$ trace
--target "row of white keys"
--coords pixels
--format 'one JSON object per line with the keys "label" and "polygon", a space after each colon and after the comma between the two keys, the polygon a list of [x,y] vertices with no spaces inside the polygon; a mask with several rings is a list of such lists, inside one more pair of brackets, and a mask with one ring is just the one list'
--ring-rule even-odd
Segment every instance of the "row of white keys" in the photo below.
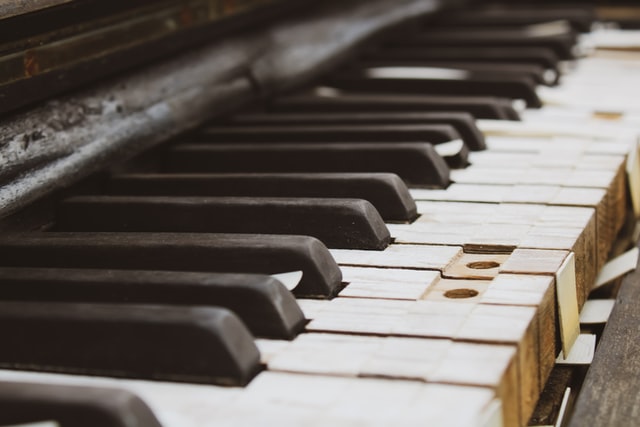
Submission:
{"label": "row of white keys", "polygon": [[[265,372],[260,374],[244,389],[213,386],[63,375],[12,371],[0,371],[1,380],[120,388],[133,392],[147,402],[164,427],[243,426],[249,425],[266,426],[324,426],[329,425],[352,426],[387,426],[397,422],[404,426],[443,425],[464,427],[475,425],[500,425],[500,415],[495,403],[493,392],[487,388],[426,383],[417,381],[341,377]],[[462,405],[465,411],[457,410]],[[498,424],[494,423],[497,416]]]}
{"label": "row of white keys", "polygon": [[[605,229],[610,221],[619,221],[624,214],[617,199],[621,185],[624,191],[624,167],[628,155],[636,147],[634,126],[615,127],[606,122],[590,121],[581,128],[571,124],[550,123],[541,118],[518,123],[481,123],[488,135],[488,152],[472,153],[470,168],[453,172],[454,184],[446,190],[412,190],[422,217],[410,225],[389,225],[397,244],[376,255],[354,251],[332,251],[346,271],[345,281],[357,284],[355,289],[345,288],[340,297],[411,299],[429,300],[437,295],[442,299],[446,286],[437,284],[447,280],[424,274],[423,286],[394,268],[435,269],[444,275],[460,260],[462,246],[522,248],[513,253],[538,261],[559,254],[560,262],[571,251],[584,251],[579,260],[580,265],[603,263],[616,230]],[[381,335],[398,335],[459,338],[470,312],[461,311],[458,317],[452,314],[466,304],[444,309],[394,302],[379,304],[372,301],[349,301],[339,298],[332,303],[312,302],[303,306],[313,320],[309,327],[321,331],[357,332]],[[519,300],[509,300],[513,293],[500,294],[491,282],[478,282],[472,290],[478,293],[465,301],[481,300],[486,295],[501,295],[488,304],[527,305]],[[558,270],[561,263],[554,259],[550,266],[523,262],[518,273],[531,274],[539,267],[543,276]],[[367,265],[373,270],[388,269],[387,277],[396,274],[395,279],[381,279],[380,283],[355,269]],[[504,283],[510,267],[500,267],[519,263],[502,259],[498,263],[499,283]],[[580,305],[584,302],[589,285],[595,277],[595,269],[583,278]],[[414,329],[407,326],[407,319],[419,312],[425,318],[412,324],[423,327]],[[441,328],[427,328],[429,316],[444,316],[437,322]],[[439,251],[431,265],[419,254]],[[511,164],[511,170],[495,170],[497,166]],[[450,257],[450,264],[442,265],[442,255]],[[517,276],[512,276],[508,287],[517,282]],[[589,239],[591,248],[581,247]],[[453,249],[459,250],[457,255],[447,253]],[[392,293],[389,287],[395,287],[399,292]],[[441,299],[443,307],[451,303]],[[596,234],[594,222],[599,222]],[[480,340],[491,338],[475,336]]]}

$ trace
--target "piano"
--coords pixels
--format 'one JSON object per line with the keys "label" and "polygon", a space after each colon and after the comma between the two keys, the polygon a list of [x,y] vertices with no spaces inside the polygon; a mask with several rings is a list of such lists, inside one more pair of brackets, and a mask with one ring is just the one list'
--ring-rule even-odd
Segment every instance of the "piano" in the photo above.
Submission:
{"label": "piano", "polygon": [[640,211],[640,105],[636,100],[640,37],[635,31],[599,22],[599,17],[632,28],[634,7],[422,0],[325,2],[201,0],[179,1],[10,0],[0,5],[0,121],[0,334],[0,425],[59,426],[203,426],[224,425],[452,426],[633,425],[638,409],[638,288],[637,251]]}

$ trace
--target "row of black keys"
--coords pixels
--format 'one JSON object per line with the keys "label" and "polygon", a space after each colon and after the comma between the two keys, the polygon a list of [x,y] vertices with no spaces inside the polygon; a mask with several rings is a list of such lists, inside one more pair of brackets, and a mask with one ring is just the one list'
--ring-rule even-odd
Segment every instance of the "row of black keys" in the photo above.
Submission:
{"label": "row of black keys", "polygon": [[[164,149],[157,159],[160,173],[119,175],[106,182],[107,196],[76,196],[61,202],[54,232],[6,234],[0,238],[0,276],[3,281],[0,326],[4,339],[0,366],[21,369],[50,369],[68,372],[238,385],[247,383],[261,368],[253,336],[290,340],[304,329],[305,319],[293,296],[331,298],[341,289],[341,272],[326,247],[382,250],[391,241],[384,222],[409,222],[417,218],[416,207],[405,185],[444,188],[450,183],[449,168],[465,167],[468,151],[485,149],[484,139],[474,124],[474,118],[518,120],[511,100],[522,99],[531,107],[539,106],[534,86],[555,81],[544,76],[545,70],[558,74],[558,60],[570,58],[575,32],[532,38],[526,29],[431,29],[408,40],[368,50],[363,58],[319,82],[342,91],[337,97],[302,93],[273,101],[266,112],[237,115]],[[453,66],[468,73],[466,80],[377,78],[366,69],[396,65]],[[495,14],[449,17],[449,22],[477,26],[547,22],[549,15],[511,12],[512,22]],[[59,403],[78,405],[107,397],[108,391],[67,392]],[[292,293],[268,274],[302,270],[302,279]],[[154,426],[149,409],[135,399],[127,399],[129,411]],[[564,14],[580,30],[589,25],[585,14],[575,11],[555,11],[554,18]],[[438,144],[460,139],[463,143],[444,157],[438,154]],[[20,413],[21,384],[13,384],[13,413]],[[39,388],[43,396],[60,392],[55,389]],[[6,409],[4,420],[21,422]],[[108,425],[118,425],[116,412]],[[461,41],[472,33],[473,43]]]}

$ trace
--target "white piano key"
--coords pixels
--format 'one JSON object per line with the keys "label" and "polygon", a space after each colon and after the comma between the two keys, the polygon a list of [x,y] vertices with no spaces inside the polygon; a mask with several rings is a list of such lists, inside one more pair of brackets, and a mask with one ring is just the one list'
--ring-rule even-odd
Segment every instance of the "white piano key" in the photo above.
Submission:
{"label": "white piano key", "polygon": [[484,342],[512,343],[516,344],[520,343],[532,322],[536,312],[536,308],[523,306],[512,306],[490,305],[478,304],[471,312],[467,320],[459,331],[455,334],[456,339],[463,339]]}
{"label": "white piano key", "polygon": [[536,152],[514,152],[492,151],[488,150],[470,153],[469,160],[471,164],[470,168],[480,167],[513,168],[528,168],[532,167],[549,169],[558,168],[601,170],[617,170],[624,161],[624,157],[630,148],[630,144],[626,142],[594,142],[582,149],[558,149],[561,142],[556,140],[555,148],[548,148],[543,146]]}
{"label": "white piano key", "polygon": [[460,247],[452,246],[448,247],[444,246],[416,245],[391,245],[382,251],[349,250],[335,249],[329,251],[340,265],[358,266],[391,267],[440,270],[450,264],[452,260],[461,254],[462,250]]}
{"label": "white piano key", "polygon": [[405,245],[418,244],[446,245],[451,246],[463,246],[468,240],[467,236],[476,232],[481,227],[477,225],[470,226],[466,224],[450,224],[446,225],[438,224],[414,224],[410,225],[394,224],[387,225],[389,230],[396,243]]}
{"label": "white piano key", "polygon": [[[477,125],[484,134],[488,136],[504,136],[538,138],[542,139],[549,138],[578,138],[590,141],[597,140],[609,140],[632,139],[637,135],[637,130],[621,128],[612,128],[608,124],[595,121],[575,123],[565,121],[561,122],[530,118],[528,121],[510,121],[488,120],[478,120]],[[539,89],[544,92],[552,92],[558,90],[556,87],[546,87]]]}
{"label": "white piano key", "polygon": [[342,297],[401,299],[415,300],[420,298],[439,277],[439,272],[435,271],[382,268],[373,268],[341,266],[343,281],[349,283],[338,295]]}
{"label": "white piano key", "polygon": [[533,274],[552,275],[559,270],[562,264],[569,254],[569,251],[563,250],[541,250],[522,248],[517,248],[500,268],[500,273],[516,273]]}
{"label": "white piano key", "polygon": [[291,345],[291,341],[286,340],[264,339],[260,338],[256,338],[255,343],[259,350],[260,351],[261,361],[262,364],[266,365],[270,362],[273,357],[283,351]]}
{"label": "white piano key", "polygon": [[640,31],[628,30],[623,30],[607,28],[608,29],[599,29],[585,35],[588,42],[592,44],[595,48],[604,49],[614,48],[617,49],[636,49],[640,48]]}
{"label": "white piano key", "polygon": [[437,301],[405,301],[346,298],[337,298],[324,305],[325,309],[317,313],[311,322],[307,326],[307,331],[330,332],[345,332],[384,335],[393,335],[427,337],[452,337],[465,322],[475,305],[463,302]]}
{"label": "white piano key", "polygon": [[472,223],[481,224],[486,221],[486,217],[492,214],[495,209],[495,205],[480,203],[450,202],[436,203],[438,202],[424,202],[416,201],[418,211],[421,215],[416,222],[428,221],[426,222],[453,223]]}
{"label": "white piano key", "polygon": [[414,189],[410,191],[415,200],[447,201],[495,203],[500,203],[504,199],[506,194],[510,191],[510,187],[505,185],[504,186],[496,185],[487,186],[464,184],[459,184],[453,183],[446,189],[423,190],[419,189]]}
{"label": "white piano key", "polygon": [[[381,345],[376,352],[362,367],[361,375],[365,376],[414,379],[426,381],[436,381],[435,373],[443,363],[447,361],[447,356],[452,346],[457,345],[453,341],[442,339],[419,339],[395,337],[375,338],[381,340]],[[463,382],[458,382],[458,384],[470,384]]]}
{"label": "white piano key", "polygon": [[553,276],[536,275],[528,274],[500,274],[494,279],[493,279],[481,297],[481,302],[487,304],[523,305],[534,306],[539,306],[542,302],[548,290],[554,283]]}
{"label": "white piano key", "polygon": [[500,384],[510,363],[516,355],[516,347],[504,345],[486,345],[470,343],[462,343],[454,342],[446,352],[446,356],[429,377],[435,381],[458,384],[465,384],[494,387]]}

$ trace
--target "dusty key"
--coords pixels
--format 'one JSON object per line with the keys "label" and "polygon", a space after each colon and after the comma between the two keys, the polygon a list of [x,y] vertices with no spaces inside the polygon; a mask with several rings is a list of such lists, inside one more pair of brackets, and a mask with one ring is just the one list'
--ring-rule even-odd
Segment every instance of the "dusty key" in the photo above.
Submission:
{"label": "dusty key", "polygon": [[332,248],[382,250],[390,243],[390,234],[382,219],[373,206],[365,200],[355,199],[225,197],[120,196],[98,196],[74,196],[62,201],[57,209],[57,230],[68,231],[209,232],[299,235],[313,236]]}
{"label": "dusty key", "polygon": [[164,161],[164,170],[171,172],[194,173],[217,172],[250,172],[255,173],[274,172],[393,172],[412,185],[442,188],[449,185],[449,166],[430,143],[310,143],[302,145],[290,144],[258,144],[236,143],[234,144],[188,144],[175,146],[166,151]]}
{"label": "dusty key", "polygon": [[233,385],[245,385],[260,369],[260,356],[252,336],[240,319],[227,309],[195,306],[181,307],[162,305],[126,305],[75,303],[4,302],[0,303],[0,332],[3,338],[3,349],[0,353],[0,366],[6,368],[152,379],[160,379]]}
{"label": "dusty key", "polygon": [[414,220],[417,215],[416,206],[405,184],[397,175],[388,173],[280,173],[263,174],[248,173],[244,174],[134,174],[118,175],[110,179],[107,184],[109,194],[186,196],[229,196],[354,198],[367,200],[375,207],[385,221],[405,222]]}
{"label": "dusty key", "polygon": [[374,91],[367,93],[343,93],[339,91],[336,95],[328,96],[319,96],[312,94],[294,95],[274,100],[268,107],[268,111],[281,112],[349,112],[366,112],[411,111],[416,112],[439,111],[454,111],[471,113],[476,119],[519,120],[519,116],[511,104],[511,100],[489,96],[445,96],[405,94],[381,94]]}
{"label": "dusty key", "polygon": [[271,274],[295,271],[303,271],[303,276],[299,284],[293,291],[296,296],[327,297],[334,295],[340,288],[342,276],[339,268],[326,247],[315,238],[304,236],[224,234],[204,233],[131,233],[53,232],[33,233],[4,233],[0,238],[0,265],[22,267],[80,268],[217,272],[238,272]]}
{"label": "dusty key", "polygon": [[113,388],[70,385],[56,385],[32,382],[20,382],[0,381],[0,425],[12,425],[34,423],[42,421],[53,421],[64,427],[130,427],[134,426],[161,427],[160,423],[147,404],[136,395],[129,391]]}
{"label": "dusty key", "polygon": [[114,270],[92,269],[0,267],[0,300],[13,301],[40,301],[147,304],[219,306],[229,309],[237,315],[255,336],[283,339],[291,339],[303,329],[305,322],[304,316],[293,296],[279,281],[267,275],[136,270]]}
{"label": "dusty key", "polygon": [[464,112],[444,112],[351,112],[333,113],[329,112],[311,113],[265,113],[241,114],[230,117],[224,122],[240,125],[294,125],[345,124],[447,124],[454,127],[471,151],[477,151],[486,149],[484,137],[475,124],[475,119],[471,114]]}

